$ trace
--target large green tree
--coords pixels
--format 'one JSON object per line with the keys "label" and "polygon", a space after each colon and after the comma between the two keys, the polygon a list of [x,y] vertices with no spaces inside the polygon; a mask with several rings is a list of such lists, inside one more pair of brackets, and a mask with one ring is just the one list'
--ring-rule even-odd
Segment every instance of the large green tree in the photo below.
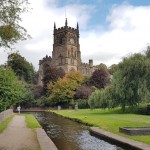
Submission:
{"label": "large green tree", "polygon": [[114,72],[112,83],[113,83],[113,87],[117,98],[122,107],[123,110],[125,110],[125,106],[127,105],[134,106],[138,106],[139,103],[145,101],[150,101],[149,96],[150,98],[150,59],[146,57],[148,56],[146,55],[141,54],[137,53],[139,54],[134,54],[128,57],[124,58],[122,62],[119,64],[119,68],[117,72],[115,74]]}
{"label": "large green tree", "polygon": [[34,69],[32,64],[31,64],[23,57],[18,53],[13,53],[9,55],[8,58],[7,65],[11,67],[19,78],[24,80],[28,83],[32,83],[34,75]]}
{"label": "large green tree", "polygon": [[12,105],[20,102],[24,96],[25,91],[25,87],[23,83],[23,82],[18,80],[15,74],[12,70],[11,68],[0,67],[0,111],[2,111],[8,108]]}
{"label": "large green tree", "polygon": [[21,18],[21,14],[27,11],[28,0],[0,0],[0,46],[7,47],[9,47],[10,48],[12,44],[16,43],[19,40],[24,40],[29,36],[25,28],[19,25],[22,20]]}
{"label": "large green tree", "polygon": [[110,66],[108,70],[111,75],[112,75],[117,71],[118,67],[118,65],[116,64],[114,64]]}
{"label": "large green tree", "polygon": [[108,108],[112,108],[116,106],[114,105],[116,105],[114,100],[113,99],[113,90],[112,86],[108,86],[104,89],[97,90],[90,95],[88,99],[88,104],[89,104],[91,109],[96,108],[105,108],[103,109]]}

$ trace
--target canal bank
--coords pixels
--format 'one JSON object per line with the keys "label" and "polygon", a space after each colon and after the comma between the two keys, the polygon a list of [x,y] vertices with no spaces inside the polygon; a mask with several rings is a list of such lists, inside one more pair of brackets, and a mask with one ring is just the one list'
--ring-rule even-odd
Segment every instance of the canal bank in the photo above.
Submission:
{"label": "canal bank", "polygon": [[36,130],[38,142],[39,142],[41,149],[42,150],[58,150],[56,146],[55,145],[47,135],[45,131],[43,130],[45,129],[37,128]]}
{"label": "canal bank", "polygon": [[119,136],[115,134],[111,133],[107,131],[105,131],[97,127],[90,127],[90,132],[94,135],[99,136],[99,137],[104,139],[107,140],[111,140],[113,142],[120,144],[122,144],[127,147],[139,150],[150,150],[150,145],[135,141],[121,136]]}
{"label": "canal bank", "polygon": [[130,150],[118,145],[112,144],[114,143],[107,142],[101,139],[91,135],[89,132],[89,127],[71,120],[65,118],[58,115],[54,113],[44,112],[37,112],[33,113],[32,111],[32,113],[36,118],[39,122],[47,134],[56,146],[57,146],[58,150]]}
{"label": "canal bank", "polygon": [[26,126],[25,116],[19,115],[14,115],[13,119],[10,122],[5,130],[1,133],[0,134],[0,149],[5,150],[17,150],[22,149],[39,150],[57,150],[56,146],[54,144],[51,140],[47,135],[43,129],[39,128],[34,129],[28,128]]}
{"label": "canal bank", "polygon": [[[136,150],[150,150],[150,145],[148,144],[144,144],[146,143],[136,141],[128,138],[126,138],[122,136],[117,135],[107,131],[101,129],[97,127],[90,127],[89,130],[91,134],[97,137],[106,140],[104,141],[109,141],[111,143],[118,145],[122,145],[122,146],[127,148],[127,150],[129,149]],[[67,116],[67,117],[63,115],[56,113],[56,114],[68,119],[84,124],[91,126],[91,124],[89,124],[86,122],[76,118],[71,118]],[[87,118],[87,116],[84,117]],[[53,113],[55,113],[54,111]]]}

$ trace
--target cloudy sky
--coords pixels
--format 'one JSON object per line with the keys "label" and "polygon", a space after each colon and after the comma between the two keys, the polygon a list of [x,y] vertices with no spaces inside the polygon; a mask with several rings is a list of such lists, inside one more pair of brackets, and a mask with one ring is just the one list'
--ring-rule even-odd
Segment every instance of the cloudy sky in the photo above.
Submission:
{"label": "cloudy sky", "polygon": [[[76,27],[77,22],[79,23],[80,33],[80,47],[82,59],[83,62],[88,62],[89,59],[93,59],[95,65],[103,63],[109,66],[120,61],[121,61],[122,57],[127,56],[132,53],[143,51],[150,42],[150,0],[29,0],[31,4],[30,5],[30,12],[22,16],[23,20],[21,24],[25,27],[32,38],[25,41],[19,43],[15,45],[15,49],[30,62],[34,65],[35,69],[38,70],[38,66],[39,60],[46,56],[46,54],[51,56],[53,47],[53,30],[54,22],[56,22],[56,26],[57,28],[61,27],[65,25],[65,19],[67,16],[68,22],[68,26]],[[0,52],[0,64],[5,63],[7,59],[7,55],[8,51],[5,52],[1,47]]]}

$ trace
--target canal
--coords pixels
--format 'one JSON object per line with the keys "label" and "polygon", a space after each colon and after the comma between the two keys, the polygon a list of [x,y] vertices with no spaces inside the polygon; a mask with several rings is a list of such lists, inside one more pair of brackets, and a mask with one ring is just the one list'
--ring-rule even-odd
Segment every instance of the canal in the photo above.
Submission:
{"label": "canal", "polygon": [[35,112],[37,113],[32,113],[37,119],[47,134],[55,144],[57,146],[58,150],[126,150],[122,148],[104,141],[105,140],[102,140],[93,136],[91,136],[88,130],[88,126],[86,126],[70,120],[57,115],[53,113],[45,112]]}

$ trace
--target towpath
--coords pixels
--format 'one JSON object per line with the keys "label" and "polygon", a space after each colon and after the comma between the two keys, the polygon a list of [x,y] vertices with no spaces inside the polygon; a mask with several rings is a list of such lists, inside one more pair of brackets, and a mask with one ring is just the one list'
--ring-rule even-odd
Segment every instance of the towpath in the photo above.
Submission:
{"label": "towpath", "polygon": [[25,117],[20,115],[15,115],[12,120],[8,125],[8,126],[4,131],[4,132],[0,134],[0,150],[39,150],[40,148],[40,146],[37,139],[36,132],[34,129],[27,128],[26,126]]}

